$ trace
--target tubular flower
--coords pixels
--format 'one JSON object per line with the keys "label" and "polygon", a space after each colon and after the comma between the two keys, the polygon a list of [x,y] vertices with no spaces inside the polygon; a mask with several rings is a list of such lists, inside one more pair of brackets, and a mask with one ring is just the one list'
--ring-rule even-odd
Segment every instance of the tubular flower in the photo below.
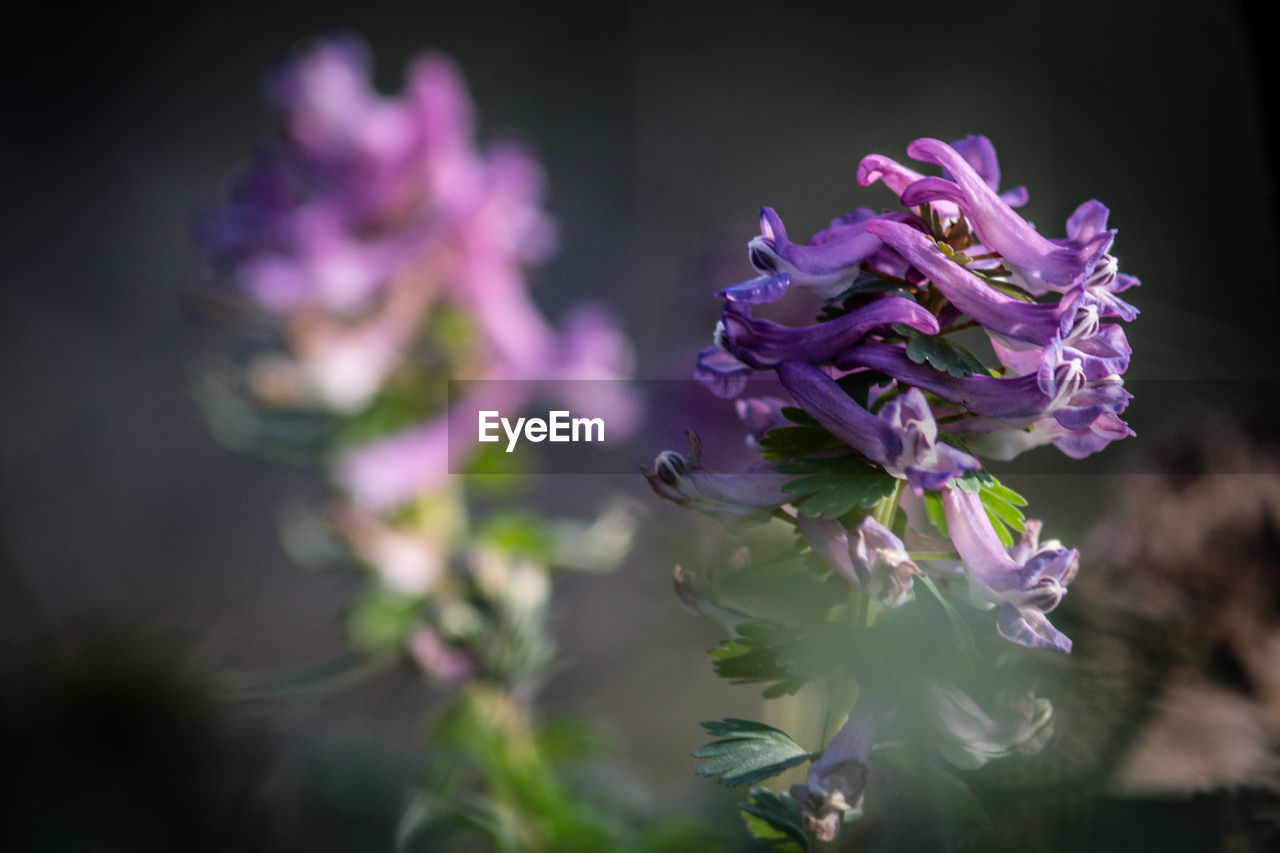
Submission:
{"label": "tubular flower", "polygon": [[906,479],[916,493],[938,488],[953,478],[981,468],[981,463],[971,455],[938,440],[937,424],[923,394],[914,388],[885,405],[877,417],[857,404],[826,374],[814,367],[797,362],[783,362],[777,369],[779,378],[801,408],[839,439],[855,449],[897,478]]}
{"label": "tubular flower", "polygon": [[970,770],[980,768],[990,761],[1014,753],[1033,754],[1041,750],[1053,732],[1053,709],[1051,703],[1028,692],[1003,696],[995,712],[989,715],[969,696],[953,685],[934,680],[926,688],[933,720],[941,740],[940,748],[944,757],[957,767]]}
{"label": "tubular flower", "polygon": [[942,166],[950,173],[951,178],[924,177],[907,187],[900,197],[904,206],[910,207],[944,200],[955,205],[985,248],[998,252],[1017,274],[1018,283],[1031,293],[1063,292],[1086,283],[1114,239],[1115,231],[1090,232],[1088,241],[1068,240],[1056,243],[1042,236],[991,189],[978,173],[955,149],[940,140],[926,138],[913,141],[906,150],[912,158]]}
{"label": "tubular flower", "polygon": [[1039,524],[1028,524],[1022,542],[1007,551],[1000,543],[978,495],[953,488],[943,490],[942,501],[952,541],[965,565],[973,601],[980,606],[997,608],[997,630],[1005,638],[1020,645],[1070,652],[1071,640],[1051,625],[1045,615],[1059,604],[1077,570],[1078,552],[1052,541],[1042,546],[1038,543]]}
{"label": "tubular flower", "polygon": [[796,527],[809,545],[831,568],[851,582],[880,606],[891,610],[906,603],[912,590],[912,577],[922,573],[909,556],[901,540],[871,516],[864,517],[851,541],[849,531],[838,520],[812,517],[801,514],[796,518]]}
{"label": "tubular flower", "polygon": [[731,528],[750,525],[766,520],[775,509],[788,502],[792,498],[780,488],[788,478],[765,466],[738,474],[719,473],[705,469],[701,464],[701,445],[696,436],[690,434],[691,453],[688,458],[673,451],[664,451],[655,458],[654,471],[643,470],[644,476],[656,494],[681,506],[688,506],[717,518]]}
{"label": "tubular flower", "polygon": [[746,294],[751,294],[761,301],[776,301],[789,285],[807,288],[821,296],[829,298],[838,294],[857,278],[861,264],[871,259],[882,246],[880,239],[866,230],[864,223],[876,215],[865,207],[834,223],[831,227],[814,235],[806,246],[797,245],[788,240],[786,230],[781,220],[771,207],[763,207],[760,213],[761,234],[750,242],[748,248],[752,264],[765,275],[786,280],[772,289],[739,290],[732,288],[722,292],[722,298],[730,298],[736,301],[751,301]]}
{"label": "tubular flower", "polygon": [[791,786],[790,793],[804,816],[806,825],[819,841],[828,842],[833,841],[846,814],[860,809],[867,781],[867,763],[878,734],[878,721],[866,702],[859,702],[818,759],[811,765],[805,783]]}
{"label": "tubular flower", "polygon": [[813,364],[830,361],[872,331],[899,323],[929,334],[938,332],[937,319],[917,303],[906,299],[890,297],[876,301],[833,320],[796,328],[788,327],[767,320],[751,318],[749,307],[730,302],[726,304],[715,334],[717,344],[741,362],[757,370],[771,369],[783,361],[798,361]]}

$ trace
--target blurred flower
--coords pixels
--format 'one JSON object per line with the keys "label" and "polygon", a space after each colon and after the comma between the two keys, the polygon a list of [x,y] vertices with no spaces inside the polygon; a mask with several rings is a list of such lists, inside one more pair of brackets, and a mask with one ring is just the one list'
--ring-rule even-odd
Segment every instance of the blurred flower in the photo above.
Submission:
{"label": "blurred flower", "polygon": [[1029,691],[1007,693],[1000,697],[994,714],[988,714],[969,696],[953,685],[934,680],[928,685],[929,711],[941,740],[940,748],[944,757],[957,767],[970,770],[981,767],[990,761],[1013,753],[1032,754],[1040,751],[1053,733],[1053,707],[1047,699],[1037,698]]}

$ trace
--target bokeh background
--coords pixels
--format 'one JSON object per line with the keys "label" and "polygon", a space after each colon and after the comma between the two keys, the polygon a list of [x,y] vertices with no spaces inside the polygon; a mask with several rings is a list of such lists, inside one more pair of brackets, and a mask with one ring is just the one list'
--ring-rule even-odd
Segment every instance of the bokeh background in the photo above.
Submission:
{"label": "bokeh background", "polygon": [[[27,21],[7,32],[0,166],[8,206],[0,242],[0,616],[58,650],[121,645],[199,681],[223,670],[289,667],[338,653],[345,581],[292,565],[276,539],[283,508],[312,501],[322,487],[311,475],[240,458],[216,446],[203,427],[191,390],[201,360],[224,345],[226,334],[187,308],[206,280],[190,227],[266,133],[261,84],[266,71],[308,37],[349,30],[368,41],[383,91],[398,91],[405,60],[426,47],[450,53],[463,69],[480,113],[482,138],[510,132],[530,143],[546,168],[562,249],[537,277],[536,300],[553,317],[583,298],[611,304],[635,342],[641,378],[685,378],[719,311],[713,291],[750,274],[745,251],[761,204],[774,205],[795,235],[808,235],[853,206],[891,204],[887,190],[856,187],[857,159],[872,151],[900,157],[911,138],[985,133],[996,143],[1006,184],[1030,187],[1029,217],[1053,233],[1080,201],[1097,197],[1111,207],[1121,268],[1144,281],[1132,299],[1144,313],[1131,327],[1134,441],[1113,447],[1071,477],[1049,464],[1014,482],[1061,537],[1074,542],[1107,511],[1107,496],[1144,436],[1223,408],[1251,413],[1276,403],[1277,231],[1273,64],[1256,9],[1246,4],[1103,2],[732,4],[604,3],[232,2],[25,8]],[[688,751],[700,741],[695,719],[752,712],[757,691],[716,686],[704,656],[716,633],[679,609],[670,595],[671,554],[642,541],[619,575],[566,577],[557,582],[557,632],[565,655],[547,691],[552,708],[602,714],[618,737],[620,752],[659,797],[710,786],[692,778]],[[394,823],[400,781],[414,777],[416,722],[431,698],[411,676],[384,679],[344,698],[268,703],[238,713],[288,775],[335,766],[324,755],[354,761],[367,770],[319,780],[335,803],[360,786],[370,802],[386,792],[384,813],[358,816],[379,833]],[[533,484],[534,498],[586,513],[601,494],[620,490],[648,506],[651,526],[694,533],[698,522],[650,497],[640,476],[614,473]],[[638,466],[680,434],[675,416],[635,442]]]}

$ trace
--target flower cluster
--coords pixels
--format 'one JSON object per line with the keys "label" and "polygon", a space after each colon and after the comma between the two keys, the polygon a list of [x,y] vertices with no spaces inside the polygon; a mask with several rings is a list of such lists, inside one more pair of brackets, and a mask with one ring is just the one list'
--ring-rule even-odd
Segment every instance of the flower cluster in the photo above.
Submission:
{"label": "flower cluster", "polygon": [[[794,526],[802,545],[820,559],[823,581],[845,583],[856,603],[836,617],[865,632],[876,610],[900,612],[924,585],[959,625],[963,620],[952,599],[994,612],[996,633],[1019,646],[1069,653],[1072,642],[1048,620],[1076,572],[1078,552],[1039,538],[1040,522],[1023,518],[1024,500],[985,471],[980,457],[1007,461],[1032,448],[1050,444],[1070,457],[1085,457],[1132,433],[1121,417],[1131,396],[1122,385],[1131,354],[1122,325],[1138,312],[1118,295],[1139,282],[1118,271],[1106,206],[1088,200],[1069,217],[1063,237],[1044,237],[1014,209],[1028,201],[1024,188],[1001,192],[996,152],[985,136],[970,136],[950,144],[925,137],[907,146],[911,158],[941,168],[942,176],[925,176],[882,155],[866,156],[856,171],[860,185],[882,182],[897,195],[903,209],[880,213],[859,207],[802,244],[793,243],[774,209],[761,210],[759,235],[748,244],[755,277],[719,291],[724,304],[712,346],[699,354],[695,376],[719,396],[731,398],[764,458],[744,474],[717,473],[670,451],[660,456],[649,482],[661,496],[738,524],[778,517]],[[904,702],[935,709],[932,718],[946,737],[941,753],[964,767],[1044,743],[1051,711],[1045,699],[1027,699],[1003,722],[981,710],[961,689],[931,676],[908,690],[907,673],[891,679],[861,678],[858,705],[792,797],[817,837],[830,839],[839,823],[833,814],[852,814],[860,801],[870,747]],[[806,291],[824,303],[815,323],[790,327],[752,314],[796,291]],[[752,378],[776,379],[791,398],[742,396]],[[698,602],[684,572],[681,597]]]}
{"label": "flower cluster", "polygon": [[[299,553],[320,554],[372,574],[372,590],[353,611],[353,635],[359,645],[399,645],[429,674],[448,682],[476,674],[512,677],[512,660],[531,661],[491,639],[511,624],[538,625],[547,590],[545,558],[553,555],[535,532],[512,534],[510,518],[471,530],[459,473],[476,464],[476,444],[448,437],[473,433],[476,408],[516,411],[533,391],[525,380],[620,379],[630,373],[630,346],[601,309],[579,308],[561,333],[550,326],[528,297],[526,272],[554,249],[556,231],[541,205],[543,178],[538,164],[514,141],[477,148],[471,103],[456,67],[442,55],[424,55],[412,60],[402,94],[388,98],[372,89],[367,53],[356,39],[335,38],[315,44],[276,71],[268,83],[275,135],[234,184],[226,202],[203,218],[199,235],[223,298],[266,334],[271,346],[233,370],[209,408],[219,433],[256,452],[277,452],[286,443],[292,457],[318,461],[335,484],[337,497],[324,514],[320,537],[290,536]],[[621,431],[636,409],[620,383],[608,383],[613,399],[591,401]],[[569,395],[581,390],[567,381],[557,386]]]}

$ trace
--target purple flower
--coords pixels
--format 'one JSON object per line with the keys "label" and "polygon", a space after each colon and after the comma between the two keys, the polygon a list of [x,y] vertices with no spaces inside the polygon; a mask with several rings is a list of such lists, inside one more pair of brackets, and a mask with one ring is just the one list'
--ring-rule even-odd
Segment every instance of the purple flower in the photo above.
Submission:
{"label": "purple flower", "polygon": [[766,304],[778,301],[790,287],[791,276],[783,272],[782,274],[765,274],[736,284],[717,292],[715,296],[730,302],[739,302],[747,304]]}
{"label": "purple flower", "polygon": [[[1137,308],[1114,295],[1140,283],[1136,277],[1119,273],[1117,260],[1111,254],[1104,254],[1085,283],[1091,303],[1098,306],[1102,317],[1117,317],[1126,321],[1133,321],[1139,313]],[[1107,231],[1105,226],[1110,211],[1098,201],[1092,200],[1081,204],[1066,223],[1067,239],[1053,241],[1068,246],[1085,245]]]}
{"label": "purple flower", "polygon": [[673,451],[664,451],[655,458],[654,471],[643,470],[644,476],[656,494],[681,506],[688,506],[717,518],[732,529],[767,521],[774,510],[792,499],[781,488],[790,477],[775,472],[763,462],[740,474],[719,473],[705,469],[701,463],[701,443],[694,434],[689,433],[691,451],[688,458]]}
{"label": "purple flower", "polygon": [[947,487],[943,490],[942,500],[951,539],[966,567],[972,600],[982,607],[997,607],[997,631],[1008,640],[1032,648],[1044,648],[1066,653],[1071,651],[1071,640],[1051,625],[1045,615],[1058,605],[1077,569],[1078,552],[1053,541],[1041,546],[1038,541],[1039,523],[1029,523],[1019,544],[1006,552],[997,537],[978,494]]}
{"label": "purple flower", "polygon": [[1070,328],[1079,294],[1069,295],[1056,303],[1046,304],[1026,302],[999,292],[944,254],[933,239],[916,227],[903,223],[884,220],[878,220],[868,224],[867,228],[897,251],[914,267],[927,277],[934,287],[944,294],[954,307],[992,332],[1017,340],[1042,345]]}
{"label": "purple flower", "polygon": [[838,520],[812,517],[801,514],[796,518],[796,527],[810,547],[834,570],[885,609],[894,609],[907,602],[911,592],[914,575],[921,574],[920,570],[910,558],[901,540],[871,516],[864,517],[851,543],[848,529]]}
{"label": "purple flower", "polygon": [[722,349],[716,344],[699,352],[694,372],[695,378],[709,389],[718,397],[729,399],[736,397],[744,390],[754,371],[753,369]]}
{"label": "purple flower", "polygon": [[840,368],[865,367],[885,373],[904,383],[923,389],[961,407],[965,412],[994,419],[1011,426],[1027,426],[1050,415],[1069,429],[1083,429],[1104,415],[1117,415],[1124,410],[1131,396],[1124,390],[1117,377],[1106,376],[1090,382],[1084,361],[1065,358],[1062,346],[1055,341],[1041,352],[1041,362],[1036,372],[1010,378],[999,378],[978,374],[956,377],[910,360],[902,347],[878,343],[865,344],[848,350],[836,363]]}
{"label": "purple flower", "polygon": [[845,814],[860,809],[867,781],[868,771],[867,765],[872,748],[879,734],[879,723],[870,703],[865,699],[858,702],[843,725],[810,768],[805,783],[791,786],[790,794],[804,815],[806,825],[819,841],[829,842],[835,839]]}
{"label": "purple flower", "polygon": [[[1024,427],[1009,427],[1001,422],[983,418],[965,419],[950,425],[951,433],[963,438],[969,449],[982,456],[1001,461],[1008,461],[1031,449],[1051,443],[1070,458],[1084,458],[1103,449],[1111,442],[1135,435],[1134,431],[1114,412],[1103,411],[1085,426],[1073,429],[1063,425],[1055,416],[1044,418]],[[1081,393],[1127,393],[1116,385]]]}
{"label": "purple flower", "polygon": [[1090,232],[1088,241],[1070,240],[1055,242],[1042,236],[997,195],[970,163],[950,146],[936,139],[924,138],[913,141],[907,148],[908,154],[915,159],[943,166],[952,178],[925,177],[910,185],[901,195],[901,202],[908,207],[940,201],[952,202],[965,217],[984,246],[999,253],[1016,274],[1016,282],[1032,293],[1063,292],[1085,284],[1114,239],[1115,231]]}
{"label": "purple flower", "polygon": [[938,330],[937,321],[929,311],[913,301],[897,296],[877,300],[832,320],[801,327],[788,327],[768,320],[752,318],[749,305],[727,302],[715,332],[716,344],[743,363],[758,370],[772,369],[783,361],[797,361],[814,364],[828,361],[857,342],[869,332],[901,323],[928,334],[935,334]]}
{"label": "purple flower", "polygon": [[[873,154],[863,158],[858,167],[857,178],[860,185],[868,186],[878,180],[883,181],[899,198],[914,183],[922,179],[923,175],[883,155]],[[986,136],[972,135],[952,143],[954,149],[993,192],[998,191],[1000,172],[994,147]],[[1026,188],[1021,186],[999,195],[1008,206],[1017,207],[1026,203],[1028,196]],[[958,207],[947,201],[941,200],[933,204],[942,218],[951,218],[959,213]]]}
{"label": "purple flower", "polygon": [[788,405],[785,401],[772,397],[739,398],[735,403],[735,410],[747,431],[751,440],[757,442],[772,429],[789,424],[781,410]]}
{"label": "purple flower", "polygon": [[876,215],[864,207],[834,222],[831,227],[814,235],[807,245],[798,245],[788,240],[784,225],[772,207],[763,207],[760,213],[761,234],[750,241],[748,248],[753,266],[777,281],[771,286],[740,290],[742,284],[721,292],[725,297],[741,301],[776,301],[790,285],[807,288],[825,298],[834,297],[849,286],[858,275],[860,266],[882,248],[881,240],[865,230],[864,223]]}
{"label": "purple flower", "polygon": [[860,452],[869,459],[883,465],[893,476],[906,479],[916,493],[939,488],[956,476],[981,468],[981,464],[970,455],[938,440],[936,422],[922,392],[914,388],[887,403],[877,416],[860,406],[827,374],[810,365],[788,361],[777,366],[778,377],[800,406],[836,437]]}

